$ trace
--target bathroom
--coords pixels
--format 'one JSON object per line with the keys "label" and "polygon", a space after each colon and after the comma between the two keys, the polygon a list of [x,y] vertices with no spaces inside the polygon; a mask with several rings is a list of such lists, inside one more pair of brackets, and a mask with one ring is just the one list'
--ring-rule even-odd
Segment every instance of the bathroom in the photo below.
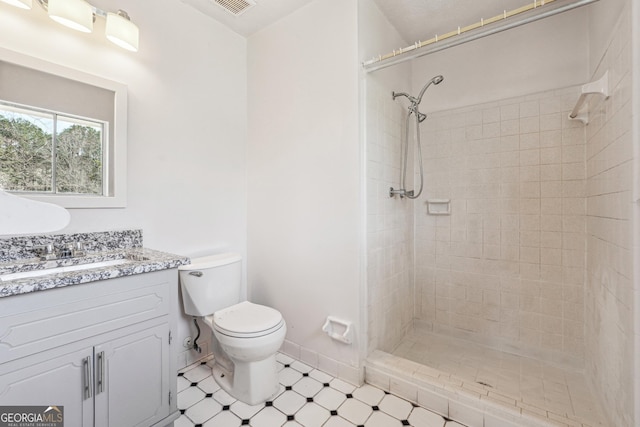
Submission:
{"label": "bathroom", "polygon": [[[443,178],[437,159],[446,158],[446,131],[456,128],[448,112],[470,117],[509,104],[509,100],[566,89],[570,104],[578,100],[579,86],[601,76],[604,61],[610,70],[628,67],[612,79],[634,89],[620,99],[620,89],[612,88],[611,102],[626,105],[637,116],[637,90],[638,50],[637,1],[602,0],[586,7],[375,72],[364,73],[361,62],[417,41],[402,39],[373,0],[320,0],[289,3],[289,14],[246,37],[228,27],[235,21],[216,20],[198,11],[198,1],[159,0],[151,4],[95,0],[96,7],[126,10],[140,29],[140,50],[134,54],[114,48],[99,32],[82,36],[51,23],[43,10],[22,11],[0,3],[0,47],[125,84],[128,92],[127,176],[127,208],[70,209],[71,222],[62,233],[142,228],[146,247],[192,257],[218,252],[239,252],[246,261],[244,281],[249,300],[279,309],[289,328],[282,352],[332,375],[356,383],[361,382],[368,356],[376,350],[391,352],[414,325],[445,331],[446,324],[436,322],[437,287],[429,281],[438,260],[430,236],[447,232],[447,218],[426,217],[426,198],[453,199],[451,222],[460,208],[450,186],[429,184]],[[630,215],[611,215],[622,228],[614,235],[599,219],[603,201],[593,195],[585,204],[583,285],[584,333],[565,354],[579,355],[605,413],[605,426],[637,426],[635,353],[634,302],[638,291],[629,258],[633,245],[623,240],[635,230]],[[399,150],[406,102],[391,100],[391,91],[415,93],[434,75],[444,75],[444,82],[427,90],[420,109],[430,116],[422,123],[427,184],[421,200],[390,199],[384,188],[396,185],[400,164],[397,151],[391,154],[384,181],[373,175],[388,150]],[[347,345],[330,339],[321,329],[328,315],[353,322],[354,344]],[[626,157],[603,151],[605,164],[635,165],[633,150],[627,146]],[[538,338],[526,347],[556,345],[543,339],[540,330],[506,332]],[[195,333],[187,316],[178,325],[178,343]],[[179,367],[192,363],[199,355],[186,351],[180,354]],[[611,194],[630,194],[634,181],[630,178]],[[454,27],[478,21],[479,16],[461,16]],[[396,139],[398,146],[376,148],[388,135]],[[617,132],[637,144],[637,129]],[[385,119],[371,117],[388,106],[393,112]],[[588,292],[586,286],[596,280],[608,283]],[[437,145],[438,158],[428,150]],[[587,162],[585,180],[592,176]],[[625,48],[628,57],[615,56]],[[448,265],[440,270],[461,271]],[[465,225],[465,237],[474,231]],[[434,119],[444,117],[438,128]]]}

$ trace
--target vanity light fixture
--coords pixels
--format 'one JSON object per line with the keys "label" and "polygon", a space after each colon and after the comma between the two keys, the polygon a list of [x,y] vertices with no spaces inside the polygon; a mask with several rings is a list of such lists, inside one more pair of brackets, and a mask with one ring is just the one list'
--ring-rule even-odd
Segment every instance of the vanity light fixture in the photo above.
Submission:
{"label": "vanity light fixture", "polygon": [[[139,29],[130,19],[128,14],[122,10],[112,13],[100,9],[83,0],[36,0],[44,8],[52,19],[68,27],[82,32],[89,33],[93,31],[93,24],[97,15],[106,19],[105,34],[108,40],[122,48],[130,51],[137,52],[139,43]],[[33,0],[0,0],[2,2],[24,9],[31,9]]]}
{"label": "vanity light fixture", "polygon": [[127,13],[121,9],[116,13],[107,12],[106,23],[106,28],[105,33],[107,38],[113,43],[121,47],[130,51],[137,52],[138,48],[139,34],[139,30],[137,26],[132,23]]}
{"label": "vanity light fixture", "polygon": [[48,6],[47,10],[50,18],[61,24],[78,31],[89,33],[93,31],[93,8],[90,4],[83,0],[48,0]]}
{"label": "vanity light fixture", "polygon": [[24,9],[31,9],[32,5],[32,0],[0,0],[2,1],[13,6],[15,6]]}

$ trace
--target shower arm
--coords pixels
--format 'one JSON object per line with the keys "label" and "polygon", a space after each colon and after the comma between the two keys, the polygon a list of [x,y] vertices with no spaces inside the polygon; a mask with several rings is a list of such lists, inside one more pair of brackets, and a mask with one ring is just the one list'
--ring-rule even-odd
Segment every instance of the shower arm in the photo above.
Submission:
{"label": "shower arm", "polygon": [[398,97],[403,96],[407,98],[412,104],[408,107],[409,111],[415,114],[419,122],[426,120],[426,115],[420,112],[418,107],[421,102],[423,96],[427,89],[433,84],[437,85],[443,81],[443,77],[440,75],[434,77],[430,80],[424,86],[417,97],[414,97],[404,92],[400,92],[396,93],[394,90],[392,93],[392,99],[394,100]]}
{"label": "shower arm", "polygon": [[417,104],[420,102],[416,98],[406,93],[402,92],[394,92],[396,91],[392,92],[392,99],[394,100],[398,97],[403,96],[407,98],[413,104]]}
{"label": "shower arm", "polygon": [[410,114],[414,113],[420,122],[424,121],[427,116],[419,111],[418,108],[421,98],[428,85],[427,85],[420,94],[420,98],[418,99],[405,93],[400,93],[392,92],[392,96],[394,101],[397,97],[403,96],[409,99],[412,104],[408,107]]}

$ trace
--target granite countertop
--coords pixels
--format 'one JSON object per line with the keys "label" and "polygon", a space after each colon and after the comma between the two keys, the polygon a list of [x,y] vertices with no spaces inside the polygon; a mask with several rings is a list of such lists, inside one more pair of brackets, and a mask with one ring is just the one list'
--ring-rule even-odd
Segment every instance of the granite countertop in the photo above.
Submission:
{"label": "granite countertop", "polygon": [[[144,248],[129,248],[110,251],[88,253],[83,257],[41,261],[37,259],[28,259],[10,262],[0,263],[0,298],[5,297],[56,288],[108,279],[145,273],[173,268],[190,263],[190,259],[186,257]],[[2,279],[3,275],[14,273],[48,269],[115,260],[123,261],[119,264],[73,271],[60,272],[32,277],[19,278],[11,280],[11,278]]]}

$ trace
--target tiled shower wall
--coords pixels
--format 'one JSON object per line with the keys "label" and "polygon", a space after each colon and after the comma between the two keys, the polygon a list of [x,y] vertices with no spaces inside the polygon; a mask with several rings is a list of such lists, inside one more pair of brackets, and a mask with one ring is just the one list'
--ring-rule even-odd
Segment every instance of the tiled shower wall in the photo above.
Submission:
{"label": "tiled shower wall", "polygon": [[587,231],[586,340],[586,367],[588,375],[603,400],[603,407],[608,417],[608,425],[623,426],[637,425],[638,420],[633,421],[633,344],[634,340],[633,321],[633,235],[632,211],[634,206],[633,193],[633,181],[632,88],[632,71],[631,17],[629,1],[614,32],[613,37],[594,75],[597,79],[608,70],[611,95],[605,103],[597,98],[592,100],[590,108],[590,122],[587,128]]}
{"label": "tiled shower wall", "polygon": [[[579,95],[579,88],[575,87],[431,114],[422,125],[423,156],[426,175],[426,195],[415,205],[416,327],[482,342],[498,348],[581,366],[584,359],[584,309],[586,180],[585,163],[585,130],[580,122],[567,119]],[[426,199],[451,199],[451,216],[427,216]]]}
{"label": "tiled shower wall", "polygon": [[[367,280],[368,348],[389,351],[393,350],[411,326],[414,312],[413,295],[414,268],[413,261],[413,201],[389,197],[389,188],[399,188],[401,157],[401,138],[403,134],[405,113],[401,103],[392,101],[391,93],[394,88],[388,87],[374,76],[367,76],[366,83],[367,107],[366,113],[367,185]],[[406,180],[411,183],[411,170]]]}

